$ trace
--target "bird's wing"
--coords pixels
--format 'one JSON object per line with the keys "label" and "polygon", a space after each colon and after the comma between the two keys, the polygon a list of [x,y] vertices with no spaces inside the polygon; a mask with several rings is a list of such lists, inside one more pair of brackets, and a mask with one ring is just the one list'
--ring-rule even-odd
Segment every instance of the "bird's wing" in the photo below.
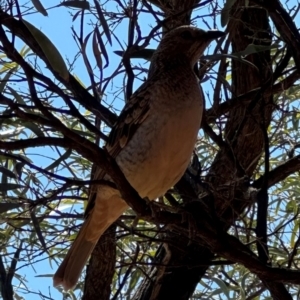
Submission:
{"label": "bird's wing", "polygon": [[[143,85],[134,93],[126,104],[113,127],[109,135],[107,144],[106,144],[105,148],[112,157],[115,158],[131,139],[136,131],[146,118],[149,114],[150,102],[152,91],[151,87]],[[94,206],[97,193],[97,186],[90,188],[90,193],[88,202],[85,213],[85,218],[87,218],[92,211]],[[98,180],[103,178],[105,176],[105,172],[100,168],[95,171],[94,179]]]}
{"label": "bird's wing", "polygon": [[149,85],[148,88],[144,88],[137,90],[137,92],[133,94],[121,113],[111,131],[109,136],[108,141],[105,147],[109,154],[114,158],[115,158],[131,139],[136,131],[146,118],[149,114],[149,104],[151,96],[151,91],[149,91]]}

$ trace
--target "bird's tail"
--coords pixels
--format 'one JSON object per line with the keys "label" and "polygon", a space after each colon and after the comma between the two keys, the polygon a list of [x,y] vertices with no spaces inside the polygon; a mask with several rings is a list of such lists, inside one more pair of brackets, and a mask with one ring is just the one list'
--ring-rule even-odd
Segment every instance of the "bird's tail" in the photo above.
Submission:
{"label": "bird's tail", "polygon": [[[86,239],[87,234],[90,229],[90,217],[83,224],[76,238],[63,261],[56,272],[53,278],[53,285],[56,286],[62,285],[65,291],[74,288],[86,263],[98,240],[90,241]],[[99,232],[99,239],[101,235]]]}
{"label": "bird's tail", "polygon": [[53,285],[55,286],[62,285],[65,291],[71,289],[75,286],[86,263],[90,255],[101,236],[112,223],[117,220],[120,215],[127,209],[127,205],[120,196],[114,195],[115,196],[99,198],[95,201],[95,205],[87,218],[84,222],[76,238],[63,261],[56,272],[53,278]]}

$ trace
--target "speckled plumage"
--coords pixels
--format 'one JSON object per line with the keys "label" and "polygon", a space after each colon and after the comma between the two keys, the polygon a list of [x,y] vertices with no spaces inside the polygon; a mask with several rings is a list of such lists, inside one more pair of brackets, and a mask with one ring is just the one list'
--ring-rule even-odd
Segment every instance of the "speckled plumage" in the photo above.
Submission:
{"label": "speckled plumage", "polygon": [[[210,41],[221,36],[220,32],[208,32],[189,26],[182,26],[165,35],[153,57],[148,79],[133,95],[125,106],[111,132],[106,147],[111,156],[115,158],[117,163],[130,183],[134,187],[141,197],[152,200],[162,195],[180,179],[187,167],[195,144],[202,117],[203,104],[202,95],[198,81],[193,71],[193,67]],[[66,257],[54,276],[54,285],[62,285],[66,289],[70,289],[75,285],[90,254],[102,234],[127,208],[127,204],[122,199],[119,191],[109,186],[100,185],[91,191],[90,198],[86,213],[86,219]],[[103,179],[105,175],[100,168],[94,179]]]}

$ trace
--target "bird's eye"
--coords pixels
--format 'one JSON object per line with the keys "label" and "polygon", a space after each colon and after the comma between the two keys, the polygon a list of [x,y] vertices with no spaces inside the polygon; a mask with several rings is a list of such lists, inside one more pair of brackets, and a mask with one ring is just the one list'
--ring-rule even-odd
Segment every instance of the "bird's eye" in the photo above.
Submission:
{"label": "bird's eye", "polygon": [[181,33],[181,37],[186,40],[191,40],[193,39],[193,35],[192,35],[191,31],[186,30]]}

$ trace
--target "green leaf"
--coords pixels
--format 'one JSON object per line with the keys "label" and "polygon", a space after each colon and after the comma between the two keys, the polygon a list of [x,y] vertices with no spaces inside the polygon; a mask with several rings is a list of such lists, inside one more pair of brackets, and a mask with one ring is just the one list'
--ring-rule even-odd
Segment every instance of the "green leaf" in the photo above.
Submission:
{"label": "green leaf", "polygon": [[31,51],[30,47],[29,47],[26,45],[24,45],[20,51],[20,55],[23,57],[24,57]]}
{"label": "green leaf", "polygon": [[19,178],[20,178],[22,174],[22,170],[25,164],[26,163],[21,162],[17,162],[15,165],[15,171],[17,174]]}
{"label": "green leaf", "polygon": [[17,69],[19,65],[18,66],[15,62],[11,62],[9,63],[5,63],[3,64],[2,62],[3,67],[0,70],[0,74],[5,73],[6,73],[11,70],[13,69]]}
{"label": "green leaf", "polygon": [[[23,99],[15,90],[8,86],[7,87],[18,103],[22,105],[26,105],[26,103]],[[28,110],[24,109],[27,111],[31,111],[27,109]]]}
{"label": "green leaf", "polygon": [[39,240],[44,249],[45,252],[47,252],[47,248],[43,235],[41,231],[39,222],[37,218],[36,217],[34,209],[31,209],[30,212],[30,214],[33,226],[35,230]]}
{"label": "green leaf", "polygon": [[232,299],[230,297],[230,292],[229,294],[230,290],[229,289],[223,280],[216,278],[211,278],[211,280],[215,282],[220,288],[221,289],[215,289],[213,293],[209,296],[214,297],[212,296],[217,295],[221,293],[221,292],[226,295],[228,299]]}
{"label": "green leaf", "polygon": [[97,36],[95,31],[93,35],[92,45],[93,53],[98,67],[101,71],[102,67],[103,63],[102,64],[101,52],[98,47]]}
{"label": "green leaf", "polygon": [[95,29],[95,31],[99,45],[100,45],[101,52],[102,52],[104,57],[106,61],[106,63],[104,67],[105,69],[108,66],[109,62],[109,58],[107,53],[106,48],[102,40],[101,35],[97,26]]}
{"label": "green leaf", "polygon": [[[7,184],[8,182],[7,177],[8,177],[4,172],[1,179],[1,183],[3,184]],[[8,160],[6,160],[5,165],[5,169],[8,170]],[[8,196],[6,194],[8,193],[3,192],[2,196],[4,197]]]}
{"label": "green leaf", "polygon": [[37,11],[44,15],[44,16],[48,16],[48,13],[47,12],[39,0],[31,0],[33,4]]}
{"label": "green leaf", "polygon": [[42,130],[35,124],[31,122],[22,122],[22,126],[23,125],[27,128],[29,129],[39,137],[43,137],[45,136]]}
{"label": "green leaf", "polygon": [[131,274],[131,278],[128,286],[127,294],[131,294],[140,279],[141,275],[141,271],[138,269],[134,270]]}
{"label": "green leaf", "polygon": [[65,160],[71,155],[72,151],[72,149],[68,149],[64,154],[51,164],[47,167],[46,166],[45,170],[50,170],[56,168],[61,162]]}
{"label": "green leaf", "polygon": [[[244,57],[248,56],[248,55],[256,53],[273,49],[278,49],[279,45],[275,43],[269,46],[260,45],[250,44],[246,47],[246,49],[235,54],[238,54]],[[234,56],[234,53],[233,54]]]}
{"label": "green leaf", "polygon": [[10,77],[14,72],[17,68],[15,67],[13,68],[7,72],[3,79],[1,79],[0,84],[0,93],[3,93],[3,91],[6,85],[7,84]]}
{"label": "green leaf", "polygon": [[43,277],[41,278],[45,277],[48,278],[52,278],[54,274],[40,274],[42,275],[37,275],[34,277]]}
{"label": "green leaf", "polygon": [[20,126],[13,129],[12,129],[0,132],[0,137],[1,139],[5,139],[18,136],[24,129],[25,128]]}
{"label": "green leaf", "polygon": [[[16,299],[17,300],[26,300],[24,298],[20,296],[14,291],[14,296]],[[14,275],[15,277],[15,274]]]}
{"label": "green leaf", "polygon": [[221,23],[222,27],[226,26],[229,20],[231,7],[233,6],[236,1],[237,0],[226,0],[226,1],[222,10],[221,11]]}
{"label": "green leaf", "polygon": [[100,23],[102,26],[104,32],[110,45],[112,45],[112,42],[109,27],[107,23],[98,0],[94,0],[94,2],[99,18]]}
{"label": "green leaf", "polygon": [[[137,50],[131,53],[129,57],[131,58],[135,58],[144,59],[150,61],[151,61],[152,56],[155,51],[155,49],[140,49],[142,50]],[[124,53],[124,51],[116,50],[118,51],[114,51],[114,53],[122,57],[123,57]]]}
{"label": "green leaf", "polygon": [[93,32],[90,32],[84,39],[83,44],[82,42],[82,47],[83,59],[84,63],[89,74],[92,74],[93,72],[90,64],[88,58],[87,60],[86,49],[88,40]]}
{"label": "green leaf", "polygon": [[16,174],[10,170],[2,166],[0,166],[0,172],[4,174],[8,177],[13,178],[17,178]]}
{"label": "green leaf", "polygon": [[59,6],[64,6],[78,8],[85,9],[89,10],[90,9],[90,5],[88,1],[83,1],[76,0],[72,1],[65,1],[59,4]]}
{"label": "green leaf", "polygon": [[248,65],[252,67],[253,67],[258,70],[258,69],[254,64],[247,60],[243,58],[239,51],[235,53],[229,54],[221,54],[207,55],[202,57],[203,59],[210,60],[218,60],[225,57],[228,58],[234,59],[240,62]]}
{"label": "green leaf", "polygon": [[22,21],[31,33],[41,48],[53,70],[59,74],[64,80],[68,81],[69,79],[69,73],[65,63],[61,55],[57,49],[47,36],[31,24],[28,22],[24,20],[22,20]]}
{"label": "green leaf", "polygon": [[[14,154],[14,155],[13,159],[12,157],[8,159],[15,161],[18,160],[19,157],[21,160],[24,160],[30,163],[33,163],[33,161],[29,158],[26,156],[18,154]],[[0,159],[2,158],[7,159],[7,157],[5,156],[1,156],[0,154]]]}

